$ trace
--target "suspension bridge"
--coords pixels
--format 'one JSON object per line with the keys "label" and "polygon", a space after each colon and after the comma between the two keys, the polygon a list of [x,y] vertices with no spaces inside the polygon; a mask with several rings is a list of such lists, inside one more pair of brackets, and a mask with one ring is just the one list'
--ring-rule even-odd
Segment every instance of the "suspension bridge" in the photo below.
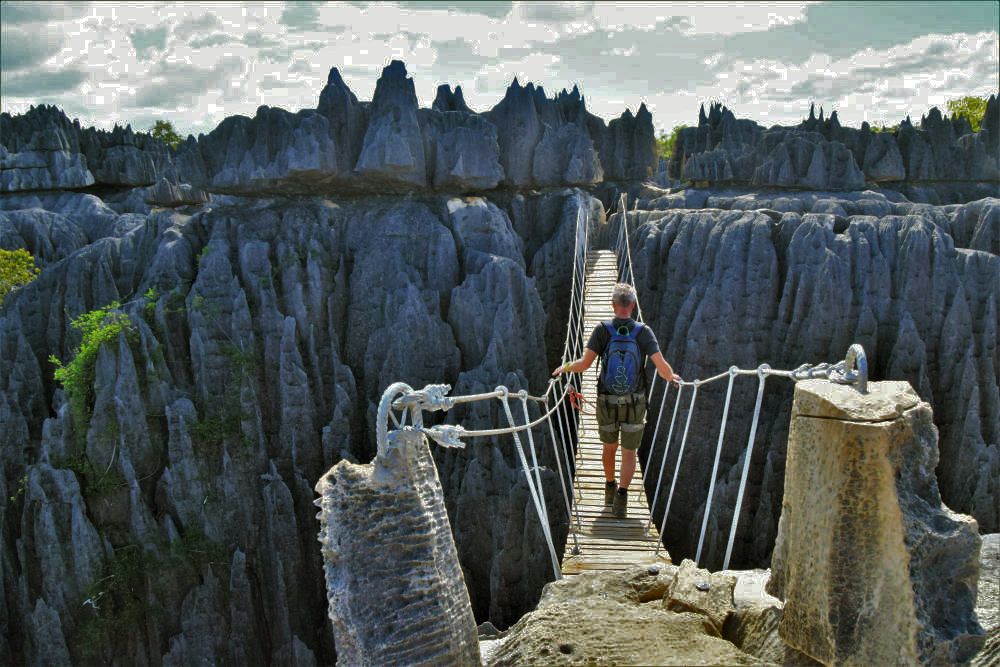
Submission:
{"label": "suspension bridge", "polygon": [[[646,460],[638,463],[639,487],[656,489],[650,503],[631,502],[627,519],[615,519],[604,503],[604,478],[596,419],[584,398],[596,396],[598,363],[582,374],[550,378],[545,392],[539,396],[499,386],[493,391],[474,395],[450,396],[450,385],[438,384],[415,390],[402,382],[391,385],[382,395],[377,416],[378,457],[389,456],[394,440],[389,431],[390,422],[397,431],[417,430],[443,447],[465,447],[464,439],[510,435],[537,514],[555,579],[591,570],[621,570],[637,564],[669,562],[651,512],[665,492],[664,509],[658,525],[667,525],[701,387],[727,380],[726,394],[694,562],[701,563],[735,382],[740,378],[757,379],[757,391],[743,457],[739,488],[729,531],[723,569],[729,567],[749,471],[766,384],[770,377],[793,381],[818,378],[855,386],[866,393],[868,371],[864,352],[860,345],[852,345],[843,361],[836,363],[804,364],[793,370],[776,370],[764,364],[752,369],[731,368],[710,377],[688,381],[677,376],[675,382],[661,389],[657,407],[648,401],[646,430],[653,429]],[[623,194],[612,227],[616,232],[609,251],[591,248],[590,229],[581,213],[576,223],[567,330],[561,359],[563,363],[581,358],[588,335],[602,320],[611,319],[611,293],[615,282],[634,283],[628,211]],[[424,425],[424,412],[448,411],[457,405],[483,401],[499,401],[508,424],[488,429],[467,429],[459,424]],[[545,443],[551,449],[569,528],[563,553],[558,552],[552,533],[553,518],[549,516],[538,458],[538,443]],[[654,485],[645,484],[654,452],[660,452]],[[667,486],[665,479],[667,458],[676,447],[676,460]],[[654,374],[647,398],[655,397],[659,377]],[[643,321],[641,305],[637,302],[636,320]],[[687,418],[677,419],[683,405]]]}

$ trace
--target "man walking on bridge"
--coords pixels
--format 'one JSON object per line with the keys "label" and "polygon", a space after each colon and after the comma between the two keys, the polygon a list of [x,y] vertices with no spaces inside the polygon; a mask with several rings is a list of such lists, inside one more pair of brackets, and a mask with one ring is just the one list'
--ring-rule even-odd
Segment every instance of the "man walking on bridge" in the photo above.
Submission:
{"label": "man walking on bridge", "polygon": [[[675,381],[674,372],[661,353],[655,336],[650,328],[633,320],[632,315],[636,300],[636,292],[630,284],[619,283],[614,286],[612,302],[615,318],[597,325],[591,335],[582,358],[565,364],[553,371],[552,375],[557,376],[565,372],[583,372],[589,368],[597,357],[601,356],[601,370],[598,377],[597,418],[600,437],[603,444],[602,461],[606,481],[605,494],[605,505],[611,505],[615,518],[626,518],[628,489],[637,466],[637,452],[642,440],[646,410],[646,383],[643,371],[646,356],[652,361],[660,377],[669,382]],[[620,485],[615,478],[615,464],[619,443],[622,449]]]}

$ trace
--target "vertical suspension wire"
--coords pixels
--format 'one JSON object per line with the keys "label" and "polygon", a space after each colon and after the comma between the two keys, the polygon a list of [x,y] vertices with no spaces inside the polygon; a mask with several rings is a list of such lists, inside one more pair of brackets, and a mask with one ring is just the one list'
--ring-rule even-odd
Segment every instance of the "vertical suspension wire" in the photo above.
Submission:
{"label": "vertical suspension wire", "polygon": [[[552,423],[552,414],[550,413],[546,421],[549,427],[550,437],[554,454],[556,459],[560,480],[561,489],[564,499],[567,516],[569,531],[572,536],[574,545],[572,553],[579,553],[578,531],[582,530],[579,515],[579,511],[577,503],[572,503],[568,493],[561,460],[560,447],[557,443],[554,429]],[[573,528],[573,514],[575,510],[577,526],[575,531]],[[569,463],[567,460],[567,469],[566,474],[569,475]],[[548,399],[546,399],[545,405],[548,412]],[[572,477],[570,477],[570,484],[572,484]],[[559,400],[555,398],[552,400]]]}
{"label": "vertical suspension wire", "polygon": [[733,385],[737,369],[736,365],[729,368],[729,379],[723,413],[712,472],[706,505],[695,558],[695,562],[700,565],[702,549],[712,504],[716,477],[718,470],[722,447],[728,419],[728,415]]}
{"label": "vertical suspension wire", "polygon": [[[554,546],[548,521],[541,489],[536,488],[517,430],[511,432],[515,445],[536,510],[545,540],[548,547],[554,572],[555,580],[562,579],[561,567]],[[505,387],[498,387],[496,391],[501,392],[501,400],[511,428],[517,428],[509,405],[508,392]]]}
{"label": "vertical suspension wire", "polygon": [[757,368],[759,384],[756,399],[741,478],[724,560],[723,568],[728,570],[741,509],[756,435],[768,371],[770,368],[766,363]]}
{"label": "vertical suspension wire", "polygon": [[[542,472],[538,465],[538,457],[535,453],[535,438],[530,427],[524,430],[528,435],[528,449],[531,453],[531,463],[534,467],[535,475],[535,488],[538,489],[538,494],[542,501],[542,509],[544,513],[542,519],[551,531],[552,524],[549,520],[549,507],[545,503],[545,496],[542,485]],[[528,413],[528,392],[523,389],[517,393],[517,397],[521,399],[521,407],[524,411],[524,424],[531,424],[531,417]]]}
{"label": "vertical suspension wire", "polygon": [[[577,473],[578,466],[570,443],[571,433],[567,426],[564,430],[564,423],[565,419],[563,414],[564,406],[562,399],[562,386],[560,380],[556,386],[558,387],[554,400],[556,407],[555,416],[567,462],[567,473],[570,477],[570,483],[575,495],[577,492]],[[572,469],[570,466],[572,461]]]}
{"label": "vertical suspension wire", "polygon": [[694,389],[691,400],[688,407],[688,413],[675,467],[671,484],[661,523],[661,539],[657,543],[655,554],[657,555],[663,538],[663,532],[666,528],[666,524],[672,502],[686,443],[700,385],[700,380],[694,380]]}
{"label": "vertical suspension wire", "polygon": [[644,534],[648,534],[659,495],[662,483],[662,479],[669,451],[671,440],[679,410],[680,402],[682,396],[684,385],[679,385],[675,401],[675,405],[666,441],[656,484],[656,490],[650,508],[649,515],[644,530]]}
{"label": "vertical suspension wire", "polygon": [[[542,482],[540,474],[540,469],[537,458],[534,442],[532,429],[528,428],[526,431],[537,488],[542,490]],[[527,400],[528,392],[522,389],[517,395],[521,399],[524,416],[525,424],[531,424],[531,419],[528,410]],[[547,510],[547,506],[543,505],[545,512],[545,521],[549,523]]]}
{"label": "vertical suspension wire", "polygon": [[[586,287],[586,270],[588,235],[586,226],[581,230],[581,218],[578,211],[574,236],[574,252],[570,307],[565,342],[562,359],[565,364],[574,353],[579,332],[582,327],[583,305]],[[571,444],[574,432],[570,427],[569,409],[560,397],[566,395],[564,382],[569,383],[565,375],[560,375],[555,384],[558,388],[555,400],[559,401],[556,417],[567,462],[567,472],[570,476],[574,497],[573,505],[576,513],[578,530],[580,526],[578,504],[582,497],[582,492],[579,485],[578,465]],[[581,449],[577,445],[576,453]],[[578,427],[574,433],[579,433]]]}
{"label": "vertical suspension wire", "polygon": [[666,397],[669,391],[670,385],[667,384],[661,396],[661,400],[656,422],[652,438],[650,442],[650,447],[643,470],[647,470],[651,462],[656,445],[656,441],[658,434],[663,414],[663,410],[666,402]]}

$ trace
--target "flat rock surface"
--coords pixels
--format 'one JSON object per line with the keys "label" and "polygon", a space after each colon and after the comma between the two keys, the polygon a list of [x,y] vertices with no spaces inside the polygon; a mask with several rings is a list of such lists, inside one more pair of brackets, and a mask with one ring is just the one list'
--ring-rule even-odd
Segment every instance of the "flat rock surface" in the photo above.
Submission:
{"label": "flat rock surface", "polygon": [[900,417],[907,410],[917,405],[920,399],[907,382],[889,381],[869,383],[867,392],[863,394],[852,385],[844,385],[818,379],[802,381],[796,385],[797,395],[798,416],[840,420],[877,422],[890,420]]}
{"label": "flat rock surface", "polygon": [[[617,572],[588,572],[547,585],[537,609],[514,625],[500,642],[483,648],[491,665],[553,664],[706,665],[760,664],[760,660],[721,638],[721,624],[715,621],[731,610],[733,584],[740,573],[709,573],[698,570],[689,560],[681,566],[637,567]],[[695,599],[689,588],[700,578],[710,579],[718,588],[711,600],[722,600],[721,604],[708,604],[705,600]],[[683,610],[667,609],[668,600],[682,598],[687,601]]]}
{"label": "flat rock surface", "polygon": [[738,665],[760,664],[758,659],[737,649],[733,644],[719,637],[712,623],[702,614],[669,612],[653,604],[637,606],[601,600],[552,603],[532,613],[512,628],[510,634],[492,656],[488,664],[496,666],[539,664],[590,665]]}

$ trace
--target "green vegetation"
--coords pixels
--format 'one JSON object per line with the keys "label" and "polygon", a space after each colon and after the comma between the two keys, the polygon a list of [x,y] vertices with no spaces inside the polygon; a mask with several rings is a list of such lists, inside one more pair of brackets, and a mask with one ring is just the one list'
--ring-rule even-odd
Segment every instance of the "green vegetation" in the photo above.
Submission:
{"label": "green vegetation", "polygon": [[8,250],[0,249],[0,306],[10,292],[31,282],[38,275],[39,270],[35,263],[34,257],[25,249]]}
{"label": "green vegetation", "polygon": [[110,466],[104,471],[99,471],[94,467],[81,444],[64,457],[57,457],[53,462],[53,467],[68,469],[74,472],[80,481],[82,495],[86,498],[91,499],[98,498],[116,490],[127,487],[127,483],[117,470]]}
{"label": "green vegetation", "polygon": [[229,375],[226,381],[226,386],[220,401],[211,408],[211,415],[192,423],[190,427],[193,443],[198,446],[219,448],[226,437],[239,438],[243,446],[250,446],[253,442],[242,431],[242,422],[251,417],[242,407],[240,392],[242,380],[256,372],[257,362],[254,353],[241,350],[236,344],[230,342],[220,344],[221,350],[229,360]]}
{"label": "green vegetation", "polygon": [[143,294],[144,302],[144,315],[146,320],[151,323],[155,320],[156,305],[159,298],[159,294],[157,290],[151,287]]}
{"label": "green vegetation", "polygon": [[981,124],[985,114],[988,97],[981,97],[967,96],[961,98],[947,101],[947,111],[953,117],[962,117],[967,119],[971,126],[973,132],[978,132],[981,128]]}
{"label": "green vegetation", "polygon": [[136,334],[127,314],[120,311],[120,303],[115,301],[106,306],[83,314],[72,320],[72,326],[82,332],[82,340],[72,359],[66,364],[53,355],[48,359],[56,368],[54,376],[66,391],[74,421],[74,428],[85,433],[92,409],[95,365],[99,349],[103,344],[115,342],[122,332],[131,337]]}
{"label": "green vegetation", "polygon": [[157,120],[152,128],[150,128],[150,134],[154,137],[163,141],[174,150],[182,143],[183,139],[174,129],[171,122],[164,120]]}
{"label": "green vegetation", "polygon": [[888,126],[883,124],[880,126],[871,126],[871,131],[875,133],[888,133],[895,134],[899,129],[899,124]]}
{"label": "green vegetation", "polygon": [[111,637],[129,627],[139,625],[151,610],[143,598],[142,591],[146,581],[145,576],[149,558],[138,544],[128,544],[114,550],[113,555],[103,577],[91,583],[85,592],[86,598],[83,605],[93,607],[95,616],[84,621],[78,627],[75,644],[86,658],[95,658],[104,638]]}
{"label": "green vegetation", "polygon": [[9,496],[9,500],[11,504],[17,503],[24,495],[26,490],[27,479],[27,475],[23,475],[18,481],[17,487],[13,495]]}
{"label": "green vegetation", "polygon": [[90,659],[101,658],[108,663],[110,656],[99,656],[98,651],[105,642],[112,642],[125,631],[141,627],[150,616],[163,613],[159,607],[147,601],[153,597],[149,590],[151,583],[162,579],[168,574],[190,565],[197,570],[206,565],[227,563],[229,552],[223,544],[210,539],[199,530],[190,529],[183,532],[180,538],[169,545],[163,544],[155,551],[145,551],[139,544],[127,544],[115,549],[102,577],[91,583],[86,590],[83,605],[93,608],[93,616],[80,623],[75,638],[75,645],[83,657]]}
{"label": "green vegetation", "polygon": [[[227,409],[225,416],[215,416],[192,422],[189,427],[193,443],[199,446],[219,447],[226,435],[239,433],[241,425],[240,416]],[[230,401],[226,400],[227,406]]]}
{"label": "green vegetation", "polygon": [[661,131],[656,137],[657,151],[658,156],[663,158],[669,160],[674,150],[677,139],[681,131],[687,127],[686,125],[680,125],[673,128],[669,133]]}

